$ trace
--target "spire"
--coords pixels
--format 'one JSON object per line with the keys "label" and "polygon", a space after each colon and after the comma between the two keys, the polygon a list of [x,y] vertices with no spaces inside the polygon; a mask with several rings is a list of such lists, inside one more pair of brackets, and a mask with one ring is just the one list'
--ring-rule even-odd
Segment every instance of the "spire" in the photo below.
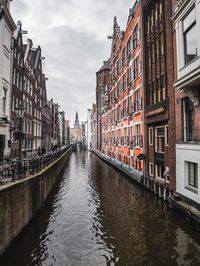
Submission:
{"label": "spire", "polygon": [[79,120],[78,116],[78,112],[76,110],[76,115],[75,120]]}
{"label": "spire", "polygon": [[74,124],[74,128],[80,128],[79,119],[78,115],[78,111],[76,111],[75,120]]}

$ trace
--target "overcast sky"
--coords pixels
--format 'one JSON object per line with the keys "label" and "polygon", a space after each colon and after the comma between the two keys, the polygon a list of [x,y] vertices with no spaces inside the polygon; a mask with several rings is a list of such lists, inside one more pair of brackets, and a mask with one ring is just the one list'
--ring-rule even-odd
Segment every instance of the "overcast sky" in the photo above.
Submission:
{"label": "overcast sky", "polygon": [[103,63],[110,55],[110,50],[111,40],[107,40],[107,35],[111,35],[113,30],[113,17],[117,15],[118,23],[124,31],[127,20],[129,9],[133,4],[134,1],[128,0],[101,0],[97,1],[91,0],[36,0],[32,1],[24,0],[14,0],[12,3],[11,12],[16,23],[20,19],[24,30],[28,30],[27,37],[32,39],[35,47],[41,45],[43,56],[45,56],[45,73],[49,79],[47,82],[47,89],[48,99],[53,98],[55,102],[59,103],[61,111],[65,111],[67,117],[73,125],[76,110],[78,110],[80,121],[85,121],[87,110],[95,100],[96,77],[96,73]]}

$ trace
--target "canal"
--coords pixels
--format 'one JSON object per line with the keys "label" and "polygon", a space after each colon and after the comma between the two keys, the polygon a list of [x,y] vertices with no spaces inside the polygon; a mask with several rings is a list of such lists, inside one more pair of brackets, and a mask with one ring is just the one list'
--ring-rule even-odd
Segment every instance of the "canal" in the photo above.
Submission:
{"label": "canal", "polygon": [[46,205],[43,209],[11,246],[0,261],[1,266],[47,265],[58,266],[70,265],[77,266],[126,265],[195,265],[200,265],[200,236],[195,230],[192,225],[185,222],[182,216],[178,214],[150,192],[131,182],[115,169],[101,160],[95,155],[84,150],[78,150],[77,152],[73,152],[66,166],[64,173],[51,194]]}

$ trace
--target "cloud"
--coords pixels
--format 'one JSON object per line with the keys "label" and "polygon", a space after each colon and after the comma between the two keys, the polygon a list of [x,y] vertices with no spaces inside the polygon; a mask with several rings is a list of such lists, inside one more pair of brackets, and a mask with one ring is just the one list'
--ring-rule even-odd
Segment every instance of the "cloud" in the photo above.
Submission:
{"label": "cloud", "polygon": [[110,42],[106,36],[112,34],[114,16],[118,17],[119,25],[122,21],[122,30],[124,29],[127,21],[129,7],[134,4],[132,0],[103,0],[99,1],[87,0],[60,0],[59,2],[54,0],[45,1],[39,0],[30,1],[24,0],[12,1],[11,12],[15,21],[22,21],[23,28],[28,30],[28,38],[32,39],[35,46],[40,45],[42,48],[42,52],[45,57],[44,70],[49,80],[47,83],[47,89],[48,99],[53,98],[55,102],[58,102],[61,110],[65,111],[67,117],[73,122],[75,117],[75,110],[79,111],[80,120],[85,121],[87,110],[95,99],[96,73],[103,63],[110,55]]}

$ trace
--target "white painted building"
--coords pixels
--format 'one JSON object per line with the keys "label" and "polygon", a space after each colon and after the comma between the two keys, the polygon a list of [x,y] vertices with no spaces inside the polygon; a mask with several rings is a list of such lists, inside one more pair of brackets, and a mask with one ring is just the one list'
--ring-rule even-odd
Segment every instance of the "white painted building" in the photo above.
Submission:
{"label": "white painted building", "polygon": [[6,1],[0,0],[0,120],[1,118],[0,127],[0,160],[2,160],[3,156],[7,156],[10,155],[10,134],[11,112],[11,104],[12,82],[12,49],[11,51],[12,43],[12,34],[14,31],[16,26],[10,14],[10,1],[8,0]]}
{"label": "white painted building", "polygon": [[177,79],[174,85],[178,92],[176,101],[177,115],[177,134],[176,155],[176,190],[184,199],[192,204],[200,204],[200,124],[199,120],[200,114],[200,0],[178,0],[174,12],[174,17],[176,33],[177,53]]}

